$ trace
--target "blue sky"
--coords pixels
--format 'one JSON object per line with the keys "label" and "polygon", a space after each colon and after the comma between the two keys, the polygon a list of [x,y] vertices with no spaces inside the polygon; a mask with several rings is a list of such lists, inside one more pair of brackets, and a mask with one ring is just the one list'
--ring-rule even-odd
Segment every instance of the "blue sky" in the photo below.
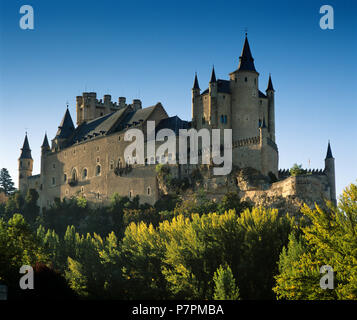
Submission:
{"label": "blue sky", "polygon": [[[28,133],[34,161],[34,174],[39,173],[40,163],[40,149],[45,131],[52,140],[64,114],[67,100],[75,122],[75,97],[85,91],[95,91],[100,99],[108,92],[116,102],[119,96],[126,96],[128,101],[139,97],[147,107],[160,101],[170,114],[189,120],[191,115],[191,90],[195,72],[197,72],[201,89],[206,89],[213,63],[218,78],[228,79],[228,73],[236,69],[244,40],[244,29],[248,28],[248,37],[257,70],[260,74],[260,90],[265,91],[270,72],[276,92],[276,135],[280,159],[279,168],[290,168],[295,162],[311,168],[323,168],[328,139],[331,140],[332,152],[336,159],[337,193],[357,178],[357,112],[355,95],[357,87],[357,4],[354,0],[327,1],[193,1],[120,0],[84,1],[30,1],[0,0],[0,168],[7,167],[17,183],[17,162],[26,129]],[[25,4],[33,5],[35,15],[35,30],[22,30],[19,26],[19,8]],[[323,30],[319,27],[320,7],[328,3],[334,8],[335,30]]]}

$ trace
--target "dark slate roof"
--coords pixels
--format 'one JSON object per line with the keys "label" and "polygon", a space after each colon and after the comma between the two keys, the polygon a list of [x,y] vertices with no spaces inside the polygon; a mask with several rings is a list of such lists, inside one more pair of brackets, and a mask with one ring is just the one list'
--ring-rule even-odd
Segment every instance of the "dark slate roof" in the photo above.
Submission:
{"label": "dark slate roof", "polygon": [[134,111],[129,107],[124,108],[109,114],[80,125],[76,128],[70,143],[71,144],[94,138],[102,135],[106,135],[124,130],[133,126],[139,125],[141,123],[147,120],[150,115],[156,107],[161,106],[159,103],[154,106],[149,107],[141,109]]}
{"label": "dark slate roof", "polygon": [[264,93],[259,90],[258,93],[259,91],[259,98],[267,98],[267,97]]}
{"label": "dark slate roof", "polygon": [[214,67],[213,67],[211,75],[210,83],[212,83],[216,82],[216,78],[215,71]]}
{"label": "dark slate roof", "polygon": [[124,109],[122,109],[93,120],[88,122],[83,123],[76,128],[72,139],[72,143],[75,143],[76,141],[80,141],[88,139],[88,138],[97,136],[103,133],[103,130],[105,134],[111,127],[110,124],[113,124],[113,120],[119,115],[123,112]]}
{"label": "dark slate roof", "polygon": [[269,90],[271,91],[275,91],[273,87],[272,80],[271,81],[271,76],[269,75],[268,87],[267,87],[266,91],[270,91]]}
{"label": "dark slate roof", "polygon": [[196,73],[195,76],[195,77],[193,89],[200,89],[199,86],[197,75]]}
{"label": "dark slate roof", "polygon": [[181,120],[178,116],[174,116],[164,119],[162,119],[157,125],[155,129],[156,133],[160,130],[163,129],[170,129],[174,131],[177,136],[179,133],[179,129],[186,129],[190,128],[190,123],[187,121]]}
{"label": "dark slate roof", "polygon": [[239,63],[238,70],[247,71],[256,71],[254,64],[254,60],[252,56],[248,40],[246,36],[242,52],[241,56],[239,58]]}
{"label": "dark slate roof", "polygon": [[30,150],[28,139],[26,133],[24,141],[23,146],[21,149],[21,152],[20,159],[32,159],[31,152],[31,148]]}
{"label": "dark slate roof", "polygon": [[65,139],[69,138],[72,134],[75,128],[69,111],[68,108],[67,109],[56,134],[56,138]]}
{"label": "dark slate roof", "polygon": [[[224,80],[218,79],[217,82],[217,91],[220,93],[231,93],[230,88],[230,81],[228,80]],[[209,89],[206,89],[203,93],[202,91],[202,95],[209,93]]]}
{"label": "dark slate roof", "polygon": [[44,140],[42,145],[41,148],[46,148],[46,149],[50,147],[49,144],[47,136],[47,134],[45,134]]}
{"label": "dark slate roof", "polygon": [[333,158],[331,149],[330,142],[328,142],[328,146],[327,150],[326,159]]}

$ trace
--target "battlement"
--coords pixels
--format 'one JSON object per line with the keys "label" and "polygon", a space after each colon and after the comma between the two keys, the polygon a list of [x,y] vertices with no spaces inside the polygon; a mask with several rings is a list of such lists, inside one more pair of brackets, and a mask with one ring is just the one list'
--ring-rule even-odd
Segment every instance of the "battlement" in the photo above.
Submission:
{"label": "battlement", "polygon": [[126,97],[119,97],[118,102],[112,101],[112,96],[108,94],[105,94],[102,99],[98,99],[96,92],[83,92],[82,96],[76,96],[77,122],[77,126],[84,122],[87,122],[108,114],[119,110],[129,106],[134,110],[138,110],[142,108],[142,104],[141,100],[137,99],[133,99],[132,104],[126,104]]}
{"label": "battlement", "polygon": [[[314,175],[318,176],[325,175],[325,170],[323,169],[302,169],[301,175]],[[279,180],[284,179],[291,176],[290,171],[290,169],[279,169],[278,174]]]}
{"label": "battlement", "polygon": [[238,140],[234,141],[233,140],[232,147],[234,148],[244,146],[260,144],[260,137],[258,136],[254,137],[252,137]]}

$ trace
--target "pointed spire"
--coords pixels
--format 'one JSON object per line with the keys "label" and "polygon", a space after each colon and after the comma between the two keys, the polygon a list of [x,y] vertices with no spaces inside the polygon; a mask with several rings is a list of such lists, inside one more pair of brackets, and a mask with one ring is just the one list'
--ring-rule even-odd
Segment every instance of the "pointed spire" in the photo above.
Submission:
{"label": "pointed spire", "polygon": [[268,86],[266,90],[266,92],[269,91],[275,91],[273,87],[272,81],[271,78],[271,74],[269,74],[269,77]]}
{"label": "pointed spire", "polygon": [[328,145],[326,157],[326,159],[333,158],[330,144],[330,140],[328,143]]}
{"label": "pointed spire", "polygon": [[31,153],[31,149],[30,149],[28,140],[27,133],[26,133],[24,141],[23,146],[21,149],[21,152],[20,159],[32,159]]}
{"label": "pointed spire", "polygon": [[213,67],[211,76],[210,83],[212,83],[216,82],[216,78],[214,66]]}
{"label": "pointed spire", "polygon": [[56,138],[65,139],[69,137],[72,133],[75,128],[73,123],[68,107],[63,118],[56,134]]}
{"label": "pointed spire", "polygon": [[50,148],[49,145],[48,139],[47,137],[47,133],[45,133],[45,135],[42,146],[41,145],[42,150],[48,150]]}
{"label": "pointed spire", "polygon": [[239,58],[239,63],[238,70],[249,71],[256,71],[254,64],[254,60],[252,56],[248,40],[247,36],[247,32],[246,35],[245,40],[241,55]]}
{"label": "pointed spire", "polygon": [[199,86],[198,82],[197,73],[195,73],[195,77],[193,89],[200,89]]}

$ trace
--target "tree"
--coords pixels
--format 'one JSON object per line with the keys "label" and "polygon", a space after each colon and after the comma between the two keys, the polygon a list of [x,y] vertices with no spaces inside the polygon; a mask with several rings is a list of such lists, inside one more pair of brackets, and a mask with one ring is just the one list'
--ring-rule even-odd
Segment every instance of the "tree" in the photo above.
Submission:
{"label": "tree", "polygon": [[1,190],[7,195],[11,195],[15,190],[14,183],[7,169],[6,168],[2,168],[0,172],[0,192]]}
{"label": "tree", "polygon": [[290,170],[290,172],[291,176],[295,176],[303,174],[304,170],[303,171],[301,163],[300,165],[299,165],[295,163]]}
{"label": "tree", "polygon": [[214,297],[213,295],[214,300],[239,300],[239,290],[235,282],[231,268],[229,266],[223,267],[221,264],[215,273],[213,280],[215,285],[214,292]]}
{"label": "tree", "polygon": [[[274,289],[279,299],[303,299],[307,300],[336,299],[357,299],[357,200],[357,185],[352,184],[344,190],[337,207],[328,202],[327,209],[323,210],[316,205],[314,210],[305,205],[301,211],[310,221],[309,225],[302,227],[302,238],[298,240],[291,237],[287,248],[281,253],[279,265],[279,273],[276,277],[276,285]],[[321,273],[320,268],[324,265],[332,266],[334,273],[334,290],[320,288]]]}
{"label": "tree", "polygon": [[44,249],[36,235],[31,230],[29,226],[25,221],[22,215],[18,214],[14,214],[7,222],[0,218],[0,279],[8,285],[9,291],[9,299],[21,296],[21,290],[18,285],[19,277],[19,270],[22,265],[28,265],[33,266],[38,262],[48,263],[49,261],[48,257]]}

